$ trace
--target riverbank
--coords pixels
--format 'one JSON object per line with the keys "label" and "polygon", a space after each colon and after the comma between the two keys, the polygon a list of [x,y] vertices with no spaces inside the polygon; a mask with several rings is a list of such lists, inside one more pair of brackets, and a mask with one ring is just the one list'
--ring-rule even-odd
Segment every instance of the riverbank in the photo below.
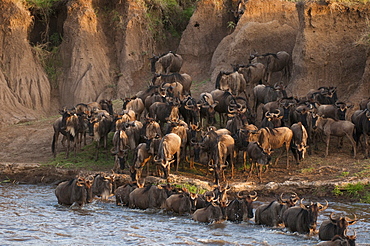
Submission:
{"label": "riverbank", "polygon": [[[262,183],[251,181],[243,181],[227,182],[231,188],[229,194],[233,195],[240,191],[251,192],[256,191],[260,197],[269,198],[273,198],[282,193],[295,192],[301,197],[308,199],[329,199],[333,201],[346,202],[354,202],[359,200],[361,193],[366,193],[370,185],[370,178],[346,178],[348,179],[338,178],[329,180],[306,180],[298,177],[294,177],[290,180],[286,180],[282,182],[272,182]],[[97,173],[97,171],[90,171],[78,169],[60,168],[53,166],[49,166],[36,163],[14,163],[4,162],[0,164],[0,182],[23,184],[41,184],[56,185],[60,182],[66,180],[71,179],[80,174],[84,175]],[[192,186],[200,190],[210,190],[214,187],[210,180],[196,178],[184,175],[170,174],[169,181],[171,184]],[[116,187],[132,180],[128,174],[115,174],[116,178]],[[153,176],[149,176],[145,178],[147,183],[164,183],[168,181],[161,178]],[[359,194],[357,196],[353,191],[346,194],[347,187],[351,186],[354,187],[361,185],[366,189],[364,190],[358,190]]]}

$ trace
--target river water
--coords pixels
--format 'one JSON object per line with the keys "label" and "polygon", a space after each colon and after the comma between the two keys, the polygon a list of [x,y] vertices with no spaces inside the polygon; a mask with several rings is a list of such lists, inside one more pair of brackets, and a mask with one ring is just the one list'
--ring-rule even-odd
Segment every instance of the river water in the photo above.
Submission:
{"label": "river water", "polygon": [[[80,208],[72,208],[58,205],[54,193],[55,187],[51,186],[0,184],[0,245],[149,245],[293,245],[298,246],[318,244],[318,236],[307,236],[288,232],[284,229],[274,229],[255,225],[251,222],[236,223],[226,222],[215,224],[205,224],[192,221],[189,216],[176,216],[165,213],[160,210],[148,210],[144,211],[117,206],[113,203],[107,203],[96,200],[92,203]],[[355,213],[361,220],[351,227],[348,234],[352,235],[355,230],[357,236],[356,245],[370,245],[370,211],[369,204],[356,203],[352,204],[333,203],[329,202],[329,208],[320,214],[318,221],[319,225],[333,211],[352,217],[350,213]],[[256,202],[255,207],[263,203]]]}

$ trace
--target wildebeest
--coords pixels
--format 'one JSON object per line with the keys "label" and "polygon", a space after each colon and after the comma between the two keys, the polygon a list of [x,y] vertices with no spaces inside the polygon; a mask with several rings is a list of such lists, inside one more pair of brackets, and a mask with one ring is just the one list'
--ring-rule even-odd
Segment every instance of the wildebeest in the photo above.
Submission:
{"label": "wildebeest", "polygon": [[280,85],[276,84],[272,87],[261,84],[254,87],[253,90],[254,99],[254,103],[253,108],[256,115],[258,107],[261,103],[265,104],[269,102],[275,101],[281,98],[287,97],[287,95],[284,87],[281,83]]}
{"label": "wildebeest", "polygon": [[324,104],[320,105],[317,109],[317,114],[320,116],[327,118],[331,118],[335,120],[346,120],[346,113],[347,109],[351,108],[354,106],[352,104],[348,104],[343,102],[336,102],[335,105],[329,104],[330,105]]}
{"label": "wildebeest", "polygon": [[[316,109],[312,104],[308,103],[303,103],[299,105],[298,105],[292,115],[292,122],[295,123],[301,122],[302,124],[305,128],[307,132],[308,138],[307,142],[309,146],[315,146],[316,149],[317,147],[317,141],[314,140],[315,136],[317,136],[317,132],[314,130],[315,126],[318,116],[316,113]],[[310,153],[311,151],[312,147],[311,149],[310,147],[309,152]]]}
{"label": "wildebeest", "polygon": [[343,217],[339,216],[334,217],[334,212],[332,212],[329,217],[329,220],[327,220],[323,221],[319,229],[319,239],[323,241],[328,241],[332,239],[335,235],[338,235],[343,238],[345,237],[345,233],[349,225],[353,225],[354,224],[358,221],[356,215],[355,215],[354,219],[351,219],[347,217]]}
{"label": "wildebeest", "polygon": [[360,100],[359,105],[359,109],[362,110],[366,109],[370,110],[370,96],[369,98],[363,99]]}
{"label": "wildebeest", "polygon": [[198,104],[194,98],[190,96],[187,96],[182,102],[181,100],[181,104],[179,108],[179,111],[182,116],[187,124],[191,124],[190,123],[197,125],[200,120],[200,104]]}
{"label": "wildebeest", "polygon": [[185,73],[180,74],[178,73],[174,73],[170,74],[158,74],[153,77],[152,82],[153,85],[161,85],[164,83],[168,83],[179,82],[183,87],[183,91],[184,95],[191,95],[190,89],[192,84],[192,80],[191,76]]}
{"label": "wildebeest", "polygon": [[173,83],[166,82],[168,83],[162,83],[160,88],[161,94],[166,94],[166,97],[178,98],[179,100],[183,100],[185,96],[184,95],[183,86],[181,83],[177,82],[171,82]]}
{"label": "wildebeest", "polygon": [[[170,172],[170,168],[171,164],[172,163],[176,160],[177,165],[176,166],[176,170],[177,172],[180,160],[181,139],[177,134],[173,133],[169,133],[163,137],[160,143],[158,151],[158,155],[154,157],[154,161],[162,166],[164,173],[164,178],[166,178],[167,179]],[[176,157],[174,156],[176,153]]]}
{"label": "wildebeest", "polygon": [[[168,120],[172,120],[172,118],[178,119],[176,118],[180,117],[178,115],[178,105],[176,102],[172,101],[167,101],[166,103],[160,102],[156,102],[152,104],[149,108],[149,117],[150,117],[160,122],[161,126],[162,125]],[[172,111],[176,110],[177,112],[177,117]],[[173,116],[170,115],[173,114]]]}
{"label": "wildebeest", "polygon": [[[290,61],[291,59],[289,54],[285,51],[280,51],[276,53],[268,53],[261,55],[253,55],[252,54],[253,58],[257,58],[257,61],[263,63],[266,66],[264,79],[267,83],[271,83],[271,79],[272,73],[282,71],[282,75],[280,79],[284,76],[288,77],[290,74]],[[257,62],[255,60],[251,60],[255,62]]]}
{"label": "wildebeest", "polygon": [[94,137],[94,141],[96,142],[96,149],[95,160],[98,160],[99,151],[101,143],[102,140],[103,142],[103,146],[106,151],[107,149],[107,145],[108,135],[111,130],[112,124],[112,120],[111,116],[104,116],[104,115],[96,118],[92,118],[90,121],[89,126],[90,132],[89,130],[89,135]]}
{"label": "wildebeest", "polygon": [[306,130],[304,126],[303,126],[301,122],[299,122],[294,124],[289,128],[292,130],[293,134],[290,147],[292,151],[294,157],[298,166],[299,162],[303,160],[308,147],[307,143],[308,139],[308,135]]}
{"label": "wildebeest", "polygon": [[362,135],[364,136],[365,148],[364,147],[365,158],[369,158],[369,150],[370,138],[369,140],[370,132],[370,111],[367,109],[363,110],[356,110],[352,116],[352,124],[353,122],[355,126],[355,130],[354,139],[356,142],[357,147],[360,142],[361,136]]}
{"label": "wildebeest", "polygon": [[223,91],[228,91],[232,94],[235,95],[239,95],[240,93],[244,93],[245,97],[249,97],[248,96],[246,92],[246,82],[243,75],[237,72],[230,72],[220,71],[216,79],[215,88],[215,89],[219,89]]}
{"label": "wildebeest", "polygon": [[75,203],[76,203],[80,206],[84,205],[87,201],[87,191],[86,182],[85,178],[81,177],[76,178],[69,181],[65,181],[61,183],[56,187],[55,194],[58,200],[58,203],[62,205],[71,205]]}
{"label": "wildebeest", "polygon": [[168,211],[172,211],[181,215],[188,213],[190,213],[195,210],[196,206],[195,202],[198,195],[184,191],[178,194],[173,194],[166,199],[161,208],[166,210]]}
{"label": "wildebeest", "polygon": [[280,127],[282,126],[282,122],[283,116],[280,115],[280,111],[278,108],[277,113],[267,112],[269,111],[265,112],[263,120],[261,122],[261,128],[266,128],[264,127],[271,128],[275,128]]}
{"label": "wildebeest", "polygon": [[268,165],[271,161],[271,157],[269,153],[265,152],[258,142],[249,142],[247,145],[246,153],[247,151],[247,156],[251,161],[251,166],[248,177],[249,176],[251,175],[253,171],[253,167],[258,165],[259,166],[258,173],[258,177],[261,183],[262,181],[262,169],[264,165]]}
{"label": "wildebeest", "polygon": [[102,200],[107,200],[110,195],[112,194],[112,190],[114,179],[114,175],[107,175],[103,173],[99,173],[95,175],[94,180],[92,187],[92,192],[93,196],[96,196],[101,197]]}
{"label": "wildebeest", "polygon": [[141,177],[143,168],[148,162],[150,160],[151,156],[148,151],[149,149],[146,143],[141,143],[136,147],[134,155],[133,164],[131,168],[130,168],[132,175],[132,179],[138,181]]}
{"label": "wildebeest", "polygon": [[328,206],[328,202],[326,200],[326,205],[324,206],[319,203],[315,203],[311,202],[308,206],[303,204],[304,197],[300,202],[300,206],[288,208],[283,214],[283,220],[285,227],[289,229],[292,232],[296,232],[306,234],[311,234],[316,231],[318,213],[325,210]]}
{"label": "wildebeest", "polygon": [[237,107],[237,105],[236,98],[229,92],[217,89],[212,91],[211,92],[211,93],[213,100],[219,102],[214,108],[215,111],[219,113],[220,117],[220,125],[224,125],[225,124],[224,115],[225,114],[229,113],[230,108]]}
{"label": "wildebeest", "polygon": [[354,158],[356,158],[356,145],[355,141],[353,137],[355,126],[352,122],[343,120],[336,121],[330,118],[324,118],[319,116],[316,122],[316,127],[320,130],[322,131],[326,138],[325,142],[326,146],[325,157],[328,156],[329,148],[330,137],[333,136],[342,137],[346,136],[350,141],[352,145],[353,148]]}
{"label": "wildebeest", "polygon": [[211,192],[213,196],[209,198],[206,207],[200,208],[195,211],[192,216],[192,219],[199,222],[208,223],[214,223],[221,222],[227,219],[225,210],[227,205],[227,197],[225,196],[218,197],[215,193],[216,192]]}
{"label": "wildebeest", "polygon": [[142,186],[138,186],[138,183],[128,183],[126,184],[121,186],[117,188],[114,192],[116,200],[116,205],[127,206],[129,205],[129,194],[135,189],[139,187],[140,188],[144,187]]}
{"label": "wildebeest", "polygon": [[343,237],[336,235],[329,241],[320,242],[317,246],[355,246],[356,244],[355,245],[356,238],[356,234],[352,235],[349,235],[351,236],[346,235]]}
{"label": "wildebeest", "polygon": [[233,66],[234,70],[237,71],[243,75],[247,86],[254,86],[258,84],[258,83],[262,83],[264,78],[265,72],[265,65],[261,63],[257,62],[256,63],[245,65],[237,65]]}
{"label": "wildebeest", "polygon": [[224,172],[229,163],[231,166],[232,179],[234,175],[234,146],[235,142],[233,138],[228,134],[218,135],[216,131],[211,130],[205,136],[201,145],[201,148],[205,151],[209,152],[208,167],[210,171],[214,173],[214,181],[218,186],[221,174],[222,174],[225,181],[225,177]]}
{"label": "wildebeest", "polygon": [[213,125],[216,123],[215,114],[215,108],[219,102],[218,101],[214,101],[212,96],[211,93],[206,93],[206,92],[200,94],[200,98],[198,102],[199,105],[200,103],[200,111],[201,125],[204,126],[203,119],[206,119],[208,125]]}
{"label": "wildebeest", "polygon": [[150,57],[151,65],[151,72],[153,73],[160,74],[162,73],[167,74],[177,72],[179,72],[181,68],[183,61],[182,56],[171,51],[167,52],[169,53],[165,53],[159,56],[154,55],[151,59]]}
{"label": "wildebeest", "polygon": [[56,120],[53,125],[54,133],[52,143],[52,152],[55,158],[56,156],[56,151],[58,142],[58,138],[60,133],[67,138],[67,145],[66,158],[70,157],[69,156],[71,141],[72,143],[73,141],[75,154],[76,154],[77,140],[74,138],[78,138],[78,134],[80,127],[81,127],[79,118],[77,114],[70,110],[64,110],[59,112],[63,115],[57,119]]}
{"label": "wildebeest", "polygon": [[116,156],[115,157],[115,165],[114,163],[113,171],[120,173],[120,170],[124,170],[125,168],[125,164],[127,160],[128,151],[129,147],[128,137],[124,130],[118,130],[114,133],[112,141],[113,143],[113,148],[111,149],[111,153]]}
{"label": "wildebeest", "polygon": [[[259,137],[258,138],[258,142],[264,151],[265,152],[269,154],[271,153],[271,150],[278,149],[285,145],[286,157],[286,161],[287,169],[289,166],[289,152],[292,136],[293,138],[293,131],[286,127],[279,127],[277,128],[272,129],[266,128],[262,128],[256,133]],[[279,156],[276,158],[275,163],[276,164],[281,156],[283,154],[284,150],[282,150]]]}
{"label": "wildebeest", "polygon": [[143,127],[143,125],[140,121],[134,120],[136,121],[128,122],[125,125],[125,131],[129,140],[129,145],[131,150],[134,150],[137,146],[139,144],[140,138],[140,134]]}
{"label": "wildebeest", "polygon": [[139,188],[137,188],[130,193],[129,196],[129,207],[132,208],[144,209],[153,208],[160,208],[162,205],[166,200],[172,193],[171,188],[169,185],[148,185],[147,187]]}
{"label": "wildebeest", "polygon": [[261,225],[265,225],[274,227],[278,226],[283,223],[282,217],[284,212],[289,208],[295,206],[295,205],[299,199],[298,195],[296,193],[292,193],[290,197],[288,199],[284,199],[283,196],[283,192],[278,199],[269,203],[270,204],[264,204],[258,207],[255,212],[255,220],[256,224]]}
{"label": "wildebeest", "polygon": [[113,115],[114,111],[113,113],[113,104],[111,100],[105,99],[101,99],[99,102],[99,103],[101,107],[101,109],[106,111],[111,115]]}
{"label": "wildebeest", "polygon": [[133,110],[135,113],[135,118],[138,120],[140,120],[142,112],[145,110],[144,102],[141,98],[137,97],[132,97],[134,98],[128,98],[122,99],[123,103],[122,110]]}
{"label": "wildebeest", "polygon": [[326,87],[322,86],[324,87],[319,87],[317,91],[310,92],[308,93],[308,97],[316,101],[321,104],[325,104],[329,105],[330,104],[334,105],[338,98],[336,93],[337,87]]}
{"label": "wildebeest", "polygon": [[254,217],[253,212],[253,201],[256,201],[258,197],[257,196],[257,191],[252,194],[247,194],[241,195],[241,191],[237,193],[237,198],[231,201],[226,208],[226,212],[227,220],[234,221],[246,221]]}

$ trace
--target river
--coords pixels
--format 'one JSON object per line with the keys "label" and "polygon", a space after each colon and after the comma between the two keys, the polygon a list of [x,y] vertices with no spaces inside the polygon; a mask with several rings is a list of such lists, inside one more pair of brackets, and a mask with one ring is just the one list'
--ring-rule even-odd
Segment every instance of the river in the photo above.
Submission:
{"label": "river", "polygon": [[[215,224],[205,224],[192,221],[189,216],[176,216],[165,213],[160,210],[148,210],[144,211],[117,206],[113,203],[102,202],[97,200],[81,208],[74,208],[58,205],[53,186],[4,184],[0,184],[0,245],[135,245],[268,245],[316,245],[319,241],[317,236],[307,236],[288,232],[284,229],[275,229],[255,225],[251,222],[236,223],[226,222]],[[370,211],[369,204],[357,203],[353,204],[333,203],[329,202],[329,208],[320,214],[318,221],[319,225],[333,211],[352,217],[351,213],[356,213],[360,221],[350,227],[350,236],[356,231],[357,238],[356,245],[370,245]],[[255,207],[263,203],[260,201],[255,203]]]}

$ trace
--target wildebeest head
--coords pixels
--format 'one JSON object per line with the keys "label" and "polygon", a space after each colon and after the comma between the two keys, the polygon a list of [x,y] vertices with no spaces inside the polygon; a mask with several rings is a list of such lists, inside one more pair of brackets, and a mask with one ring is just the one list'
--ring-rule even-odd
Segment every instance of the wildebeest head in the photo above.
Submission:
{"label": "wildebeest head", "polygon": [[94,178],[94,182],[92,186],[92,191],[94,196],[95,195],[102,198],[103,200],[107,200],[110,195],[111,195],[112,191],[112,185],[114,181],[114,175],[107,175],[103,173],[98,173]]}
{"label": "wildebeest head", "polygon": [[253,194],[241,195],[240,193],[242,192],[238,192],[237,197],[243,201],[243,210],[244,212],[243,217],[243,221],[254,217],[253,210],[253,205],[252,203],[258,199],[257,193],[255,190]]}
{"label": "wildebeest head", "polygon": [[308,223],[305,225],[309,227],[308,228],[311,235],[316,229],[318,213],[328,208],[328,201],[326,201],[326,205],[324,206],[317,202],[315,203],[312,202],[308,205],[304,205],[303,202],[304,198],[302,198],[300,203],[300,207],[302,208],[304,212],[303,213],[304,220],[300,221],[303,223]]}

